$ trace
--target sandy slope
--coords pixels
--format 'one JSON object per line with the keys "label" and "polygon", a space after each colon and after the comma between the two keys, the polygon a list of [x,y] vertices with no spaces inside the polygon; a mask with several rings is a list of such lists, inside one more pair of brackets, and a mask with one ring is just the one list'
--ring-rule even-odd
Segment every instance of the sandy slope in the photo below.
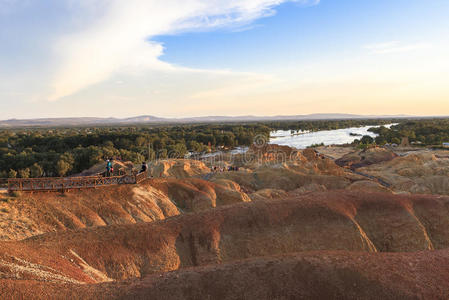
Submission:
{"label": "sandy slope", "polygon": [[104,226],[116,224],[128,224],[161,220],[185,212],[209,209],[221,205],[249,201],[249,198],[234,187],[209,182],[199,179],[191,178],[182,180],[166,179],[150,179],[139,185],[124,185],[77,191],[71,191],[65,194],[55,193],[24,193],[18,197],[11,197],[4,195],[3,200],[0,204],[0,240],[16,240],[48,232],[62,231],[97,226]]}
{"label": "sandy slope", "polygon": [[[95,298],[106,295],[129,297],[176,299],[194,299],[215,298],[237,299],[309,297],[316,298],[325,297],[410,298],[420,294],[427,297],[444,297],[449,292],[449,286],[443,276],[449,275],[449,258],[446,250],[432,251],[427,250],[448,248],[449,198],[438,196],[396,196],[391,194],[350,192],[342,191],[338,193],[323,192],[282,200],[260,201],[230,205],[197,213],[189,213],[158,222],[90,228],[64,233],[51,233],[16,242],[0,242],[1,290],[4,295],[40,295],[43,299],[51,290],[64,299],[68,295]],[[77,282],[92,283],[127,279],[127,281],[80,287]]]}
{"label": "sandy slope", "polygon": [[[14,263],[12,257],[35,264],[48,266],[65,275],[65,270],[58,266],[73,263],[83,270],[82,263],[102,273],[104,278],[123,279],[182,268],[212,264],[218,264],[246,258],[303,251],[324,250],[338,250],[376,252],[408,252],[448,248],[449,234],[446,229],[449,224],[449,197],[421,196],[396,196],[391,194],[350,192],[342,191],[338,193],[315,193],[283,200],[260,201],[236,204],[198,213],[189,213],[158,222],[98,227],[60,233],[51,233],[16,242],[0,242],[0,255],[5,262]],[[96,277],[83,272],[94,281],[100,281]],[[49,254],[47,262],[40,252]]]}
{"label": "sandy slope", "polygon": [[446,156],[440,156],[430,152],[423,152],[419,153],[412,153],[402,157],[398,157],[390,161],[368,166],[360,169],[360,171],[380,178],[392,185],[392,190],[399,192],[407,192],[417,194],[438,194],[449,195],[449,158]]}

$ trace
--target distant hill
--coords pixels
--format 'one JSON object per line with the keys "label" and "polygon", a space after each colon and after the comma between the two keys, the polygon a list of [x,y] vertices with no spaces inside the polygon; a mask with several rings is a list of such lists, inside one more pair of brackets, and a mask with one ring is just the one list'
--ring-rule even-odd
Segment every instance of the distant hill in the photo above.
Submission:
{"label": "distant hill", "polygon": [[0,128],[27,127],[76,126],[87,125],[104,125],[139,124],[196,123],[231,122],[244,122],[284,120],[320,120],[351,119],[366,119],[370,118],[374,119],[385,118],[407,118],[413,116],[401,115],[366,115],[344,114],[311,114],[307,115],[273,116],[210,116],[182,118],[165,118],[148,115],[139,116],[127,118],[104,118],[90,117],[68,118],[49,118],[27,119],[12,119],[0,121]]}

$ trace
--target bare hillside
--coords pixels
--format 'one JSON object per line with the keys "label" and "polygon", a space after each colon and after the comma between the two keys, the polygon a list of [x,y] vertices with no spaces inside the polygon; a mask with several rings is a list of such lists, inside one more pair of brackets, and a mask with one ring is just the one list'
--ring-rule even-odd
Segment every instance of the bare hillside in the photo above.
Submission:
{"label": "bare hillside", "polygon": [[[360,299],[446,299],[449,295],[449,286],[446,279],[449,274],[449,200],[444,185],[425,185],[436,176],[446,179],[445,158],[410,154],[403,157],[377,151],[352,153],[353,159],[343,166],[311,149],[300,152],[291,151],[294,159],[284,161],[269,153],[256,163],[252,161],[238,171],[212,172],[203,163],[180,160],[167,161],[153,167],[162,170],[160,175],[136,185],[123,185],[63,193],[24,193],[13,196],[4,194],[0,206],[0,231],[3,240],[0,244],[0,295],[2,299],[32,298],[43,299],[275,299],[326,299],[337,298]],[[428,190],[409,188],[414,185],[428,187]],[[371,163],[353,167],[365,159]]]}

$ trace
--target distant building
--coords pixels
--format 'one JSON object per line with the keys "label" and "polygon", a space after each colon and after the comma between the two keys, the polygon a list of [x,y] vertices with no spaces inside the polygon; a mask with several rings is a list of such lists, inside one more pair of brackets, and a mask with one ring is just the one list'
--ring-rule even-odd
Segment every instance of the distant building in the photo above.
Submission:
{"label": "distant building", "polygon": [[449,147],[449,143],[443,143],[444,148],[445,147]]}

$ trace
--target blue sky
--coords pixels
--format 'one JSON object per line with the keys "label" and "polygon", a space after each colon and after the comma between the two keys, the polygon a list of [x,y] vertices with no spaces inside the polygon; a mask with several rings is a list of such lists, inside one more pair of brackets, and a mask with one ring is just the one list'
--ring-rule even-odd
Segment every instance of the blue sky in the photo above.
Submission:
{"label": "blue sky", "polygon": [[113,0],[0,0],[0,118],[64,117],[71,116],[128,116],[146,114],[175,117],[205,115],[256,115],[326,113],[449,115],[449,40],[449,1],[381,0],[377,1],[321,0],[284,1],[280,0],[247,0],[233,1],[211,0],[131,0],[127,1]]}
{"label": "blue sky", "polygon": [[277,7],[275,16],[261,19],[241,28],[202,32],[186,33],[175,35],[157,37],[153,39],[163,43],[166,49],[162,60],[172,63],[198,68],[229,68],[238,70],[257,69],[263,70],[267,65],[283,65],[345,54],[361,50],[361,45],[400,40],[416,43],[427,39],[433,35],[438,39],[443,37],[439,31],[433,33],[434,27],[441,29],[448,28],[449,1],[414,1],[406,0],[360,1],[340,0],[338,1],[323,1],[318,5],[305,8],[297,3],[284,3]]}

